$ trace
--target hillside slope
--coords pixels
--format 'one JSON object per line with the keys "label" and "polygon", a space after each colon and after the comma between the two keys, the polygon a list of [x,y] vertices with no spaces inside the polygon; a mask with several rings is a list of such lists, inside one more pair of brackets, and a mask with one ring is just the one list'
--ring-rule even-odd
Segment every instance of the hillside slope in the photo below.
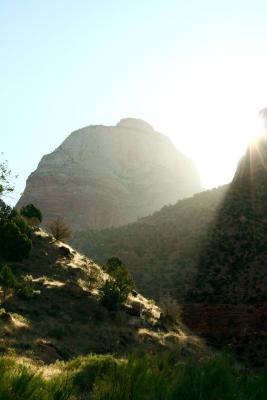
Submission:
{"label": "hillside slope", "polygon": [[14,354],[19,357],[26,357],[39,362],[50,363],[56,360],[65,360],[80,355],[91,353],[125,355],[135,351],[148,351],[157,352],[168,348],[176,343],[191,344],[196,347],[200,347],[198,340],[190,336],[186,329],[162,317],[160,308],[137,293],[129,296],[126,304],[116,311],[109,311],[100,304],[98,290],[107,276],[92,260],[82,255],[63,243],[55,242],[44,231],[40,230],[33,235],[33,248],[29,259],[22,262],[9,263],[18,280],[31,273],[36,292],[35,296],[30,298],[20,297],[16,294],[9,296],[2,306],[0,314],[0,349],[3,354]]}
{"label": "hillside slope", "polygon": [[126,224],[160,209],[164,205],[174,203],[180,198],[189,196],[201,190],[200,181],[195,165],[191,159],[177,150],[167,136],[157,132],[145,121],[132,118],[122,119],[116,126],[89,126],[74,132],[53,152],[43,157],[36,170],[28,178],[25,190],[17,206],[19,208],[31,202],[43,211],[44,227],[48,221],[60,215],[64,216],[74,230],[87,228],[98,229]]}

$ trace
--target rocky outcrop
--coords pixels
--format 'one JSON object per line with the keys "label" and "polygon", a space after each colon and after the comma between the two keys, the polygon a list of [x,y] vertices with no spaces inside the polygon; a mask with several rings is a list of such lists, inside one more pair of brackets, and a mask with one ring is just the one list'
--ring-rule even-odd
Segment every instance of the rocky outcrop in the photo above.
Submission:
{"label": "rocky outcrop", "polygon": [[44,217],[44,223],[60,215],[64,216],[74,230],[90,228],[98,229],[126,224],[151,213],[159,209],[164,205],[176,202],[180,198],[186,197],[201,190],[198,174],[193,161],[177,150],[167,137],[157,132],[147,123],[141,120],[131,118],[123,119],[115,126],[90,126],[74,132],[52,153],[44,156],[38,166],[37,170],[29,176],[25,190],[17,206],[20,207],[31,202],[41,209]]}

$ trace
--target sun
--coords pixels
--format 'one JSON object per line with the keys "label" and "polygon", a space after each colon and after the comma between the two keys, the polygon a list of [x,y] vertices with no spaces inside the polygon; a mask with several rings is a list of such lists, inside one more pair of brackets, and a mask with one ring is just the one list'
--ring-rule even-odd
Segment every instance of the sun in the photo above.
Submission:
{"label": "sun", "polygon": [[256,120],[255,121],[255,127],[251,133],[248,137],[248,144],[256,144],[264,135],[266,138],[267,134],[267,108],[263,108],[259,113]]}

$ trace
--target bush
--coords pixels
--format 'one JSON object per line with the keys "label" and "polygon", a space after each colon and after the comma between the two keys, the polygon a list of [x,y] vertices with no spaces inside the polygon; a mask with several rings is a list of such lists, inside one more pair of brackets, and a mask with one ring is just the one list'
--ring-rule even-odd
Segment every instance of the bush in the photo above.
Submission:
{"label": "bush", "polygon": [[105,268],[108,273],[111,274],[117,270],[117,268],[121,267],[122,265],[122,261],[117,257],[114,256],[108,259],[106,264],[106,268]]}
{"label": "bush", "polygon": [[21,232],[22,233],[26,235],[30,240],[32,236],[32,231],[28,224],[25,221],[17,212],[16,213],[12,219],[12,222],[15,223]]}
{"label": "bush", "polygon": [[32,244],[31,239],[31,230],[29,227],[15,209],[8,206],[2,201],[0,199],[0,256],[6,260],[15,261],[19,261],[28,256],[30,252]]}
{"label": "bush", "polygon": [[118,257],[112,257],[107,261],[106,268],[106,269],[109,274],[116,282],[121,292],[127,292],[127,296],[134,288],[135,287],[133,279],[130,273],[127,268]]}
{"label": "bush", "polygon": [[20,213],[26,220],[28,224],[32,227],[35,227],[39,225],[42,221],[42,215],[41,211],[32,204],[29,204],[21,208]]}
{"label": "bush", "polygon": [[70,239],[72,232],[69,225],[66,223],[63,217],[59,216],[48,224],[47,226],[49,230],[57,241],[64,241]]}
{"label": "bush", "polygon": [[7,205],[0,199],[0,225],[4,224],[5,222],[9,221],[14,217],[18,214],[17,213],[15,209]]}
{"label": "bush", "polygon": [[108,279],[104,284],[100,290],[101,296],[101,304],[110,310],[117,310],[120,304],[121,304],[126,300],[127,296],[125,298],[125,294],[121,293],[121,292],[115,280],[111,279]]}
{"label": "bush", "polygon": [[[0,225],[0,253],[4,259],[12,261],[19,261],[23,259],[28,257],[31,249],[32,245],[31,239],[27,235],[27,234],[22,232],[16,222],[17,221],[12,221]],[[21,224],[21,221],[18,222]]]}
{"label": "bush", "polygon": [[101,298],[102,304],[106,307],[111,310],[116,310],[120,304],[126,301],[129,294],[134,288],[134,283],[133,279],[131,275],[127,269],[122,263],[120,259],[116,257],[113,257],[108,260],[106,269],[109,273],[110,277],[104,284],[100,290],[101,294]]}
{"label": "bush", "polygon": [[17,295],[24,299],[30,299],[34,297],[40,293],[38,290],[35,290],[35,286],[34,284],[32,275],[25,275],[22,280],[17,286]]}

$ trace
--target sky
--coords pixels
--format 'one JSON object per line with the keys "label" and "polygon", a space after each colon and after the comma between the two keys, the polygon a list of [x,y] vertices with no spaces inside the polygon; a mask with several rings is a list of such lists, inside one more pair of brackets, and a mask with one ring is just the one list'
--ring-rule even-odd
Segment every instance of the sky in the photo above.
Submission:
{"label": "sky", "polygon": [[237,163],[247,144],[260,129],[258,112],[267,105],[267,0],[242,1],[194,0],[179,1],[165,0],[74,0],[0,0],[0,149],[14,174],[18,174],[15,192],[9,202],[15,202],[24,189],[27,176],[35,170],[42,156],[53,151],[72,131],[93,124],[115,125],[121,118],[130,117],[142,118],[151,124],[156,130],[168,135],[177,148],[193,158],[198,168],[203,188],[209,188],[229,182],[233,176]]}

